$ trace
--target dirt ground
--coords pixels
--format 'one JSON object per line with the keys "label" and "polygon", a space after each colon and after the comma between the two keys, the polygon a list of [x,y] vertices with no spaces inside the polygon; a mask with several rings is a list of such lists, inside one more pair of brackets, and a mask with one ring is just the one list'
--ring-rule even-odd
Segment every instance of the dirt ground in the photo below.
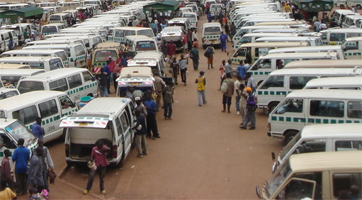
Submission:
{"label": "dirt ground", "polygon": [[[256,199],[255,189],[257,185],[262,186],[265,180],[271,177],[271,152],[279,152],[282,146],[281,142],[273,140],[267,136],[267,116],[263,115],[262,110],[257,110],[257,124],[255,130],[242,130],[238,127],[242,119],[236,113],[234,96],[232,102],[232,113],[222,113],[222,94],[218,89],[220,82],[220,73],[218,69],[222,60],[229,58],[226,53],[217,48],[214,57],[214,69],[207,70],[206,59],[203,55],[204,51],[200,46],[200,70],[206,71],[205,76],[207,81],[206,90],[207,103],[200,107],[198,106],[195,79],[198,75],[198,71],[193,70],[191,60],[188,66],[187,81],[187,87],[179,84],[175,89],[172,120],[163,120],[163,110],[159,111],[157,115],[158,125],[161,138],[156,140],[148,140],[149,155],[140,158],[136,157],[137,153],[136,149],[132,150],[122,168],[108,167],[105,180],[105,188],[108,195],[101,195],[99,189],[99,180],[96,176],[91,193],[83,196],[82,192],[86,185],[89,169],[80,167],[67,168],[60,179],[50,186],[50,199]],[[56,165],[56,171],[59,175],[66,166],[64,155],[64,145],[60,140],[47,144]],[[199,23],[199,28],[206,20],[206,16],[201,16]],[[232,53],[231,42],[226,49]],[[201,29],[199,29],[198,35],[201,41]],[[27,199],[26,195],[17,199]]]}

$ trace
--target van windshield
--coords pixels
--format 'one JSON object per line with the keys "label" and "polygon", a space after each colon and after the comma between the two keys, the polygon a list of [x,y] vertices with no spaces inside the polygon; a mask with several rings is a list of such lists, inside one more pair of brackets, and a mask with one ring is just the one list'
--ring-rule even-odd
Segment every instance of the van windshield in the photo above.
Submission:
{"label": "van windshield", "polygon": [[[116,33],[116,37],[123,37],[131,35],[136,35],[136,31],[134,30],[125,30],[124,33],[124,35],[121,34],[121,31],[116,31],[115,35]],[[120,34],[119,36],[117,35]]]}
{"label": "van windshield", "polygon": [[109,56],[112,56],[112,58],[116,58],[117,56],[117,52],[114,50],[103,50],[101,51],[96,51],[95,56],[95,57],[94,61],[97,62],[104,62],[108,60]]}
{"label": "van windshield", "polygon": [[43,82],[33,81],[23,81],[19,83],[18,89],[21,94],[33,91],[41,90],[45,90]]}
{"label": "van windshield", "polygon": [[138,51],[148,51],[157,50],[156,47],[156,45],[154,41],[140,41],[136,43],[136,45],[135,50]]}
{"label": "van windshield", "polygon": [[192,21],[197,21],[196,16],[193,14],[184,14],[183,17],[188,18]]}
{"label": "van windshield", "polygon": [[219,27],[205,27],[204,31],[204,35],[220,35],[221,31],[221,28]]}
{"label": "van windshield", "polygon": [[57,27],[55,26],[43,26],[42,30],[42,34],[53,33],[59,32],[57,30]]}
{"label": "van windshield", "polygon": [[289,164],[289,162],[284,162],[286,163],[283,167],[279,167],[277,171],[273,174],[272,178],[267,181],[266,182],[265,187],[266,195],[269,197],[275,193],[278,188],[282,185],[286,177],[288,177],[291,172],[291,168]]}
{"label": "van windshield", "polygon": [[50,70],[56,70],[54,69],[64,68],[62,61],[58,58],[57,59],[53,59],[49,61],[49,64]]}
{"label": "van windshield", "polygon": [[49,19],[51,20],[55,20],[60,21],[61,19],[62,18],[58,15],[51,15]]}
{"label": "van windshield", "polygon": [[301,133],[299,133],[295,136],[294,137],[289,143],[288,141],[288,144],[281,150],[280,155],[280,159],[283,160],[284,158],[294,145],[298,142],[301,137]]}
{"label": "van windshield", "polygon": [[4,86],[12,86],[16,87],[19,80],[22,76],[21,75],[15,76],[16,75],[12,75],[10,76],[1,76],[1,80]]}
{"label": "van windshield", "polygon": [[[8,133],[14,137],[15,141],[17,141],[21,138],[23,138],[27,143],[30,140],[35,138],[35,136],[23,125],[20,122],[16,121],[5,128],[5,129]],[[27,146],[27,144],[24,145]]]}

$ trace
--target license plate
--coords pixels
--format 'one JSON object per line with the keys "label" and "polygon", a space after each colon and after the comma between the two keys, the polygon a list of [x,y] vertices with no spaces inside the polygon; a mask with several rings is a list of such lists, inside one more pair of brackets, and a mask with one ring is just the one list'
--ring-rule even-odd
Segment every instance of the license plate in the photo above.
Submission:
{"label": "license plate", "polygon": [[87,123],[82,122],[78,124],[80,125],[78,126],[87,126]]}
{"label": "license plate", "polygon": [[168,35],[174,35],[174,33],[168,33]]}
{"label": "license plate", "polygon": [[139,83],[131,83],[131,85],[139,85]]}
{"label": "license plate", "polygon": [[216,42],[215,41],[211,41],[212,44]]}

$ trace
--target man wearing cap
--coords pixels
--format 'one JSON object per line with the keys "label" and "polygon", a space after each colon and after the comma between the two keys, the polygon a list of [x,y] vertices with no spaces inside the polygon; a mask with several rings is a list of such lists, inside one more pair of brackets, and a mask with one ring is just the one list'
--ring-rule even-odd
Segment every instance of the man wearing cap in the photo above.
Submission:
{"label": "man wearing cap", "polygon": [[[195,82],[197,85],[198,100],[199,106],[202,106],[202,103],[203,101],[203,104],[206,104],[207,103],[205,95],[205,90],[206,80],[204,76],[205,71],[200,71],[199,73],[200,75],[196,78]],[[200,101],[202,100],[202,102]]]}
{"label": "man wearing cap", "polygon": [[257,107],[254,96],[252,92],[252,88],[250,87],[246,87],[245,90],[248,94],[247,103],[247,108],[245,116],[243,125],[239,128],[244,129],[246,129],[249,122],[251,123],[249,130],[255,129],[255,123],[256,119],[255,116],[255,112]]}
{"label": "man wearing cap", "polygon": [[156,103],[157,109],[158,112],[160,109],[160,104],[161,106],[160,102],[163,89],[166,85],[162,78],[160,76],[159,72],[156,72],[154,76],[155,82],[155,87],[157,95]]}

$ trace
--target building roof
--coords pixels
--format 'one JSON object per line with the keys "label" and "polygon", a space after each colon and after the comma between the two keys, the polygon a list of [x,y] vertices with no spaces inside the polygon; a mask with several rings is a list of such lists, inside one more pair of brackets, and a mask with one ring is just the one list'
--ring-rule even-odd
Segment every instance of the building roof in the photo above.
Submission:
{"label": "building roof", "polygon": [[44,11],[43,8],[37,7],[26,7],[16,10],[10,10],[2,12],[1,11],[0,17],[3,18],[12,17],[14,16],[14,13],[18,13],[19,14],[15,14],[17,16],[29,17],[32,16],[43,14]]}

